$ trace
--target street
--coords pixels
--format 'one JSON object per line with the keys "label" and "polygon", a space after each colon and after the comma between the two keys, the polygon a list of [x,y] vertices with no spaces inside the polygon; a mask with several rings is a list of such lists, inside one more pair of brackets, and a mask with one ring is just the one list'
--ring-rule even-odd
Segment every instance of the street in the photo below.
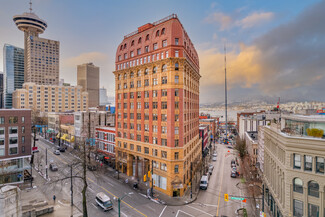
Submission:
{"label": "street", "polygon": [[[200,190],[197,199],[192,203],[181,206],[162,205],[154,202],[141,195],[138,191],[131,188],[120,180],[113,178],[111,174],[95,171],[94,172],[87,170],[88,187],[87,190],[87,204],[89,216],[118,216],[118,202],[113,198],[122,197],[126,195],[121,203],[121,216],[149,216],[166,217],[173,216],[177,217],[188,216],[239,216],[234,212],[241,207],[249,207],[249,205],[238,200],[232,200],[230,197],[240,197],[245,194],[235,186],[240,182],[240,177],[234,178],[230,177],[231,170],[230,161],[235,158],[233,150],[222,144],[216,144],[216,149],[218,154],[217,161],[210,161],[214,165],[214,169],[209,181],[208,190]],[[56,163],[58,167],[58,171],[48,171],[49,179],[41,189],[50,195],[56,195],[58,201],[70,201],[70,170],[69,164],[73,163],[77,159],[69,151],[56,155],[53,153],[57,146],[41,139],[37,142],[40,152],[35,154],[35,159],[34,163],[36,167],[40,161],[42,165],[41,168],[42,174],[45,174],[45,150],[48,149],[48,164],[52,162]],[[82,209],[82,193],[83,181],[79,178],[73,178],[73,197],[74,203],[81,212]],[[113,210],[105,212],[96,204],[95,197],[98,192],[103,192],[109,196],[113,202]],[[73,175],[81,170],[81,165],[73,168]],[[228,194],[230,198],[228,202],[224,201],[224,194]],[[53,180],[61,180],[56,182]]]}

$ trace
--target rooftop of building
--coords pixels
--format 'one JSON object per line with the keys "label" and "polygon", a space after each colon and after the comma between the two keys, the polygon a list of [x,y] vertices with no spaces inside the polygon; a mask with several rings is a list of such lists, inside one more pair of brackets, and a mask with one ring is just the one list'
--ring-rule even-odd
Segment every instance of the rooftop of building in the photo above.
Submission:
{"label": "rooftop of building", "polygon": [[258,132],[256,131],[247,131],[246,133],[250,139],[254,141],[258,140]]}
{"label": "rooftop of building", "polygon": [[270,126],[263,126],[274,131],[278,133],[278,134],[283,136],[287,138],[298,139],[300,139],[311,140],[324,142],[325,138],[324,137],[322,138],[310,136],[305,135],[301,134],[294,133],[291,131],[289,132],[285,130],[281,130],[279,129],[277,124],[272,123]]}
{"label": "rooftop of building", "polygon": [[323,115],[309,115],[293,114],[287,114],[280,116],[284,119],[294,120],[298,121],[307,122],[316,122],[325,123],[325,116]]}

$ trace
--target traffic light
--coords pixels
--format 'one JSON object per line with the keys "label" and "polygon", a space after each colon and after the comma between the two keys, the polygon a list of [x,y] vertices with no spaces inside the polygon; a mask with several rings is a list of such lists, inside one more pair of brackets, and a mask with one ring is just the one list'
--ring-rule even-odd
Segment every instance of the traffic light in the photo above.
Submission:
{"label": "traffic light", "polygon": [[228,194],[224,194],[224,199],[227,203],[229,201]]}

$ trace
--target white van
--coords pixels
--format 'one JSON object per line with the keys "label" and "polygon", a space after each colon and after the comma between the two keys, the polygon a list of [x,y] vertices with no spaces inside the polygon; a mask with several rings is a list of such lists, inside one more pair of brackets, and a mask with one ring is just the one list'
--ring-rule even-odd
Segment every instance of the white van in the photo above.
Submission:
{"label": "white van", "polygon": [[104,211],[108,211],[107,210],[113,209],[113,205],[112,201],[111,201],[109,196],[108,196],[102,192],[101,192],[97,194],[95,200],[98,205],[104,209]]}
{"label": "white van", "polygon": [[209,180],[208,181],[208,176],[204,175],[203,175],[200,182],[200,189],[206,190],[207,189]]}

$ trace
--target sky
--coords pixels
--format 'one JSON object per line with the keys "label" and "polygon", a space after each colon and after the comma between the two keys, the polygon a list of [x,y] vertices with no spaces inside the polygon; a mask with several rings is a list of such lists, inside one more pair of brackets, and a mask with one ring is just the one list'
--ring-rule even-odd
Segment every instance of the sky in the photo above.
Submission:
{"label": "sky", "polygon": [[[202,1],[186,0],[166,0],[162,1],[142,0],[135,1],[129,0],[33,0],[33,12],[48,23],[48,27],[41,37],[60,41],[60,78],[64,78],[65,82],[76,85],[77,65],[82,63],[91,62],[100,67],[100,86],[107,88],[109,97],[114,97],[114,78],[113,74],[116,50],[125,35],[134,31],[144,24],[154,22],[171,14],[176,13],[192,41],[199,55],[201,80],[200,81],[200,103],[220,102],[224,100],[224,46],[227,52],[228,101],[259,98],[274,98],[275,103],[280,96],[281,100],[317,101],[325,101],[325,24],[325,1],[315,0],[302,1],[292,0],[275,0],[271,1],[249,0],[206,0]],[[13,16],[27,12],[29,7],[29,0],[0,0],[0,48],[6,43],[23,48],[23,33],[17,29],[12,19]],[[3,71],[3,54],[0,50],[0,71]]]}

